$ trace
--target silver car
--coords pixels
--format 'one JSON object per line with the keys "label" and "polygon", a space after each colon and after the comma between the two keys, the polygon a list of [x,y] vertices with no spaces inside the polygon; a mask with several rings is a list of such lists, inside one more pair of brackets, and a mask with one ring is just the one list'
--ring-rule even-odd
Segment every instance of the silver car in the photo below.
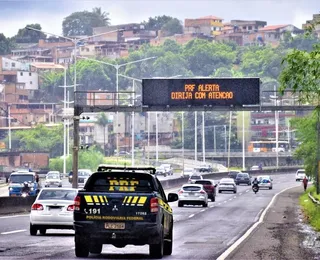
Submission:
{"label": "silver car", "polygon": [[198,204],[203,205],[203,207],[207,207],[208,205],[208,195],[204,189],[203,185],[199,184],[184,184],[180,189],[178,193],[179,198],[178,203],[178,207],[182,207],[186,204],[188,205],[193,204],[191,205]]}
{"label": "silver car", "polygon": [[196,180],[202,180],[203,179],[202,175],[194,174],[193,174],[189,177],[188,182],[189,183],[195,183]]}
{"label": "silver car", "polygon": [[73,222],[74,200],[77,194],[77,189],[67,188],[43,188],[37,196],[35,201],[32,205],[30,215],[30,235],[35,236],[39,230],[41,235],[46,234],[46,229],[73,229]]}
{"label": "silver car", "polygon": [[221,193],[223,191],[230,191],[234,193],[237,193],[237,187],[235,182],[233,178],[224,178],[220,180],[219,185],[219,193]]}
{"label": "silver car", "polygon": [[89,169],[79,169],[78,172],[78,187],[84,187],[85,184],[88,179],[92,174],[92,171]]}
{"label": "silver car", "polygon": [[54,186],[58,187],[62,187],[62,181],[60,176],[60,172],[56,171],[49,171],[46,176],[45,181],[45,182],[44,186],[47,187]]}
{"label": "silver car", "polygon": [[258,176],[257,179],[259,181],[259,185],[258,183],[259,188],[262,188],[273,189],[273,180],[270,176],[264,175],[266,176]]}

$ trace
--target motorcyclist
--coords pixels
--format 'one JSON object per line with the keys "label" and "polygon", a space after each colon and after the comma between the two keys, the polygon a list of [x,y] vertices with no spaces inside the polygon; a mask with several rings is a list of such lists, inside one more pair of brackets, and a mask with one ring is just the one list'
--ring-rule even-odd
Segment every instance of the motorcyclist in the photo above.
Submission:
{"label": "motorcyclist", "polygon": [[252,182],[252,187],[255,188],[253,187],[258,187],[259,189],[258,183],[259,185],[259,182],[257,178],[256,176]]}
{"label": "motorcyclist", "polygon": [[30,192],[30,188],[29,187],[28,182],[24,182],[23,186],[21,190],[21,193],[29,193]]}

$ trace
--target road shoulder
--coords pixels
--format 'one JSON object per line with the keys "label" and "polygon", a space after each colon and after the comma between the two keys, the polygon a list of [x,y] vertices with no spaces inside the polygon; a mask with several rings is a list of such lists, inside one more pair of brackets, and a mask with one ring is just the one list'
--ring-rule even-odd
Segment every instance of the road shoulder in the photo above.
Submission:
{"label": "road shoulder", "polygon": [[274,203],[269,209],[264,220],[238,248],[230,254],[231,255],[225,259],[232,260],[238,260],[249,259],[266,260],[281,259],[286,260],[293,259],[297,260],[314,259],[314,253],[309,249],[302,247],[305,236],[299,229],[300,218],[299,215],[299,197],[302,193],[302,187],[296,187],[279,194]]}

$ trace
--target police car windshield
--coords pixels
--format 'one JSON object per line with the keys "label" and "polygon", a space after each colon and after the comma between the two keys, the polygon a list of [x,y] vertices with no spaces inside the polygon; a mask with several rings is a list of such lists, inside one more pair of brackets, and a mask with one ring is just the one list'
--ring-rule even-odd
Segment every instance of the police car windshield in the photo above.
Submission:
{"label": "police car windshield", "polygon": [[23,175],[11,175],[10,180],[13,183],[18,183],[29,182],[29,181],[33,182],[33,176],[31,175],[25,175],[21,174]]}

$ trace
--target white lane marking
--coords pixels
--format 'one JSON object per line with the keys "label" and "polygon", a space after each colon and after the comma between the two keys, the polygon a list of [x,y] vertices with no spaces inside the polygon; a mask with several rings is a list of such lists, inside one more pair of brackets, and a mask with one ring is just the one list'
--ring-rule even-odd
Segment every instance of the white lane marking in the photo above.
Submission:
{"label": "white lane marking", "polygon": [[25,230],[17,230],[13,231],[5,232],[0,233],[2,235],[12,234],[17,233],[24,232],[27,230],[23,229]]}
{"label": "white lane marking", "polygon": [[218,205],[221,205],[221,203],[218,203]]}
{"label": "white lane marking", "polygon": [[216,206],[212,205],[209,207],[212,208]]}
{"label": "white lane marking", "polygon": [[191,218],[196,214],[192,214],[188,217]]}
{"label": "white lane marking", "polygon": [[203,212],[207,209],[203,209],[199,212]]}
{"label": "white lane marking", "polygon": [[17,218],[15,217],[28,217],[31,215],[27,214],[23,214],[25,215],[18,215],[4,216],[0,217],[0,219]]}
{"label": "white lane marking", "polygon": [[239,195],[242,195],[242,193],[239,193]]}
{"label": "white lane marking", "polygon": [[249,192],[249,190],[246,190],[246,192]]}
{"label": "white lane marking", "polygon": [[238,196],[234,196],[234,199],[238,198],[236,197]]}
{"label": "white lane marking", "polygon": [[264,221],[264,218],[267,212],[274,202],[278,195],[290,189],[297,187],[301,186],[300,185],[297,185],[290,187],[283,190],[274,195],[272,199],[268,205],[264,210],[261,215],[258,222],[255,222],[246,232],[243,236],[242,236],[223,253],[215,260],[224,260],[241,244],[246,238],[250,236],[250,235],[256,228],[256,227]]}
{"label": "white lane marking", "polygon": [[229,201],[232,201],[232,198],[230,198]]}
{"label": "white lane marking", "polygon": [[222,202],[224,203],[228,202],[226,201]]}

